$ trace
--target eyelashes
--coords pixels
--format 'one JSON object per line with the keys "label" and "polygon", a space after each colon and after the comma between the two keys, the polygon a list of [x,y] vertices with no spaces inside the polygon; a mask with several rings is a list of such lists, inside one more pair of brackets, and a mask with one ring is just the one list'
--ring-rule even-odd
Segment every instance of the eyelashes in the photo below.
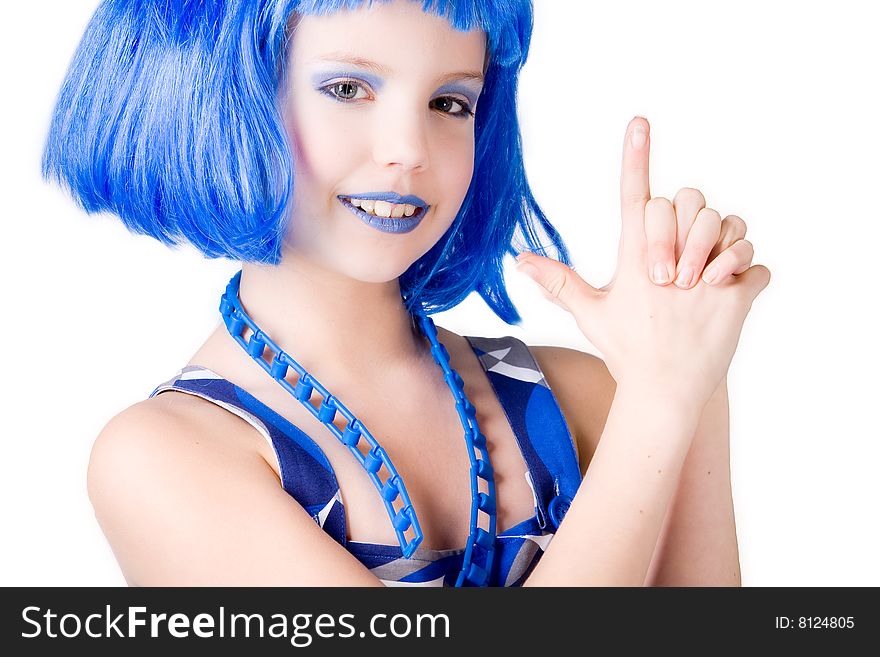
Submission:
{"label": "eyelashes", "polygon": [[[358,98],[359,97],[346,98],[339,95],[336,90],[342,87],[350,87],[365,91],[365,83],[350,79],[345,79],[331,83],[325,86],[319,87],[318,91],[338,102],[343,103],[352,103],[366,98],[366,96]],[[442,113],[456,118],[465,119],[475,116],[469,103],[466,101],[457,97],[449,96],[442,96],[435,99],[431,102],[443,101],[459,105],[462,109],[459,111],[450,111],[438,110]]]}

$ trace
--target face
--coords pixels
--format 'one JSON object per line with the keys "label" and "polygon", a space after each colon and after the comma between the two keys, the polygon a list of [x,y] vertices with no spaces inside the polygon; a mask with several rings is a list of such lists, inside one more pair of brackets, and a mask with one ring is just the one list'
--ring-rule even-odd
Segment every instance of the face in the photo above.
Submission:
{"label": "face", "polygon": [[[474,162],[474,113],[481,89],[486,43],[484,31],[457,32],[445,19],[422,11],[420,2],[397,0],[325,16],[299,16],[293,33],[288,65],[287,94],[281,109],[294,161],[294,199],[284,254],[293,253],[361,281],[383,282],[395,279],[437,242],[454,220],[470,184]],[[391,206],[391,218],[365,217],[348,199],[365,199],[366,210],[384,215],[396,197],[376,201],[390,192],[406,197]],[[416,209],[412,217],[405,216],[423,201],[426,207]]]}

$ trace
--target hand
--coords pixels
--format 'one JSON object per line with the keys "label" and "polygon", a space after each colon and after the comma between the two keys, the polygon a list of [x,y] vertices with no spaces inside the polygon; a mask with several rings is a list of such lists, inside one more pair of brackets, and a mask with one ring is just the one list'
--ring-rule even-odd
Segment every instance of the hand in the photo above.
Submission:
{"label": "hand", "polygon": [[[751,266],[754,253],[752,243],[744,239],[747,227],[744,221],[736,215],[729,215],[722,220],[718,212],[707,207],[703,194],[698,189],[682,188],[676,195],[672,203],[674,213],[671,222],[668,212],[646,212],[645,232],[648,245],[649,276],[658,285],[668,285],[674,279],[675,285],[683,289],[691,289],[702,279],[703,283],[717,285],[727,282],[728,278],[743,273]],[[667,274],[664,280],[658,280],[654,273],[656,264]]]}
{"label": "hand", "polygon": [[[532,254],[520,254],[520,266],[531,265],[534,270],[525,272],[543,287],[544,296],[571,313],[586,338],[601,351],[611,374],[619,385],[635,384],[648,386],[683,402],[703,406],[725,376],[737,345],[744,321],[757,295],[769,284],[770,271],[761,265],[751,266],[724,285],[698,285],[686,293],[672,286],[658,286],[645,279],[649,252],[645,228],[647,217],[675,226],[675,212],[672,204],[664,198],[651,199],[649,187],[649,127],[645,119],[637,117],[630,122],[625,139],[621,180],[621,209],[622,227],[617,266],[611,282],[601,289],[593,288],[569,268],[555,260]],[[643,131],[642,145],[636,148],[631,139],[639,128]]]}

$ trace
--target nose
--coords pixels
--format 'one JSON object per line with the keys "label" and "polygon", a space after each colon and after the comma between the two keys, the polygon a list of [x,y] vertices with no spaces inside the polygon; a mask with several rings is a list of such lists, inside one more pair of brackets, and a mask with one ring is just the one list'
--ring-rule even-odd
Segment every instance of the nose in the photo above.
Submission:
{"label": "nose", "polygon": [[375,162],[383,167],[393,167],[405,172],[413,171],[420,172],[429,167],[429,142],[427,117],[411,110],[403,110],[391,114],[386,114],[378,119],[380,124],[376,131],[376,137],[373,149]]}

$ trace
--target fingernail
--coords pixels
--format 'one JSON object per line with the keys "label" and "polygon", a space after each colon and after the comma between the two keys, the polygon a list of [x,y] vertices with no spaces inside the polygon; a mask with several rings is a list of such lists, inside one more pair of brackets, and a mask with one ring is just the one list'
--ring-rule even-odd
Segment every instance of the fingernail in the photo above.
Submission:
{"label": "fingernail", "polygon": [[715,279],[717,275],[717,267],[713,266],[706,270],[702,276],[702,280],[708,284],[711,284]]}
{"label": "fingernail", "polygon": [[637,124],[633,129],[631,136],[631,143],[634,149],[640,149],[645,146],[646,140],[646,132],[644,128],[641,124]]}
{"label": "fingernail", "polygon": [[516,264],[516,270],[519,272],[524,274],[533,279],[535,278],[538,273],[538,271],[536,267],[530,263],[523,261]]}
{"label": "fingernail", "polygon": [[684,268],[679,274],[675,282],[678,287],[685,288],[689,287],[691,283],[693,277],[694,271],[692,268]]}
{"label": "fingernail", "polygon": [[666,267],[661,263],[656,263],[653,272],[654,282],[660,284],[665,284],[668,280]]}

